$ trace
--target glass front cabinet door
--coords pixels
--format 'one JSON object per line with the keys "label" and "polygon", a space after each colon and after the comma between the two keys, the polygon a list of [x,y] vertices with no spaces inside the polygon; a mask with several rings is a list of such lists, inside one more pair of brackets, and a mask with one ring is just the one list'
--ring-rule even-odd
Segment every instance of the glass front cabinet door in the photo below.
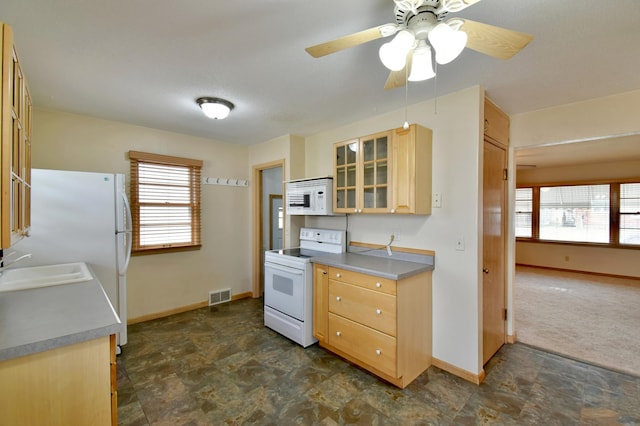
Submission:
{"label": "glass front cabinet door", "polygon": [[384,213],[388,212],[390,192],[388,188],[389,176],[389,160],[391,132],[383,132],[361,138],[334,144],[335,177],[334,182],[334,211],[338,213]]}
{"label": "glass front cabinet door", "polygon": [[334,211],[341,213],[353,213],[357,212],[357,183],[359,140],[353,140],[335,144],[334,149],[335,172],[334,187]]}

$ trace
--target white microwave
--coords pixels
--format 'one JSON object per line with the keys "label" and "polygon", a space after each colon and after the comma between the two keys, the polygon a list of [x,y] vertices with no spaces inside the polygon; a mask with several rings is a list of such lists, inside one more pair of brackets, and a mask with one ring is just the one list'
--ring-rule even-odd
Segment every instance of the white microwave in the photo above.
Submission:
{"label": "white microwave", "polygon": [[333,181],[330,176],[325,178],[316,178],[296,180],[286,182],[285,193],[286,191],[286,213],[290,215],[333,215],[332,206],[333,197],[332,193],[333,187]]}

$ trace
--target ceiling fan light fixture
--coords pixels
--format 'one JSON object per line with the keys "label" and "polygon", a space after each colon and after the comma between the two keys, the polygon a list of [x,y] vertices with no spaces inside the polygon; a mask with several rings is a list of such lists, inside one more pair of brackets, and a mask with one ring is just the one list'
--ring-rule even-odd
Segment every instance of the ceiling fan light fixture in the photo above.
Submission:
{"label": "ceiling fan light fixture", "polygon": [[455,31],[450,26],[445,23],[440,23],[429,33],[428,38],[435,50],[436,63],[444,65],[449,63],[458,57],[465,47],[467,42],[467,34],[463,31]]}
{"label": "ceiling fan light fixture", "polygon": [[220,98],[210,97],[201,97],[196,100],[196,102],[200,107],[206,116],[212,119],[222,119],[226,118],[234,107],[233,103],[226,100]]}
{"label": "ceiling fan light fixture", "polygon": [[433,69],[432,60],[431,48],[423,39],[418,43],[418,47],[414,50],[412,58],[410,74],[408,78],[409,81],[423,81],[435,77],[435,73]]}
{"label": "ceiling fan light fixture", "polygon": [[393,40],[382,45],[379,50],[379,57],[384,66],[390,70],[395,71],[400,71],[406,66],[406,57],[409,51],[413,46],[415,42],[415,36],[410,31],[402,30],[395,36]]}

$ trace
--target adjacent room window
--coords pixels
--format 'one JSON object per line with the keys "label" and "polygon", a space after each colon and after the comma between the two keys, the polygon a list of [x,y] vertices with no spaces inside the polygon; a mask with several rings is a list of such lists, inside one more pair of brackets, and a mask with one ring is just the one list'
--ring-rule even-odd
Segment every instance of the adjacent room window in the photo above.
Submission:
{"label": "adjacent room window", "polygon": [[533,234],[532,220],[533,216],[533,188],[516,188],[515,213],[515,233],[516,237],[522,237],[531,238]]}
{"label": "adjacent room window", "polygon": [[640,183],[630,183],[610,182],[588,185],[542,186],[522,187],[516,189],[515,233],[517,238],[525,238],[533,240],[565,242],[572,243],[588,243],[605,244],[618,247],[627,246],[640,247]]}
{"label": "adjacent room window", "polygon": [[133,252],[138,254],[199,248],[201,244],[200,235],[201,212],[200,191],[202,161],[191,159],[133,151],[129,151],[131,184],[131,202],[133,229]]}
{"label": "adjacent room window", "polygon": [[546,240],[580,242],[609,243],[609,185],[576,185],[573,186],[540,187],[540,218],[539,239]]}
{"label": "adjacent room window", "polygon": [[630,183],[628,184],[620,184],[620,193],[619,244],[640,245],[640,183]]}

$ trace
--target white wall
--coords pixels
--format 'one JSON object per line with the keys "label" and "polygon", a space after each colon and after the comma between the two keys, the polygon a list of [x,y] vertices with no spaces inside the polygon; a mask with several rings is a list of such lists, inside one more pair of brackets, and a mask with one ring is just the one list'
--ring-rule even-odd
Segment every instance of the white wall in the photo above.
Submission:
{"label": "white wall", "polygon": [[[262,174],[263,182],[262,192],[263,196],[262,205],[263,217],[263,250],[269,250],[270,248],[270,200],[269,195],[282,195],[283,191],[283,174],[282,168],[278,167],[264,170]],[[281,245],[284,242],[282,237]],[[273,229],[275,233],[277,230]]]}
{"label": "white wall", "polygon": [[[433,214],[425,216],[356,215],[307,219],[307,225],[343,229],[349,222],[349,238],[354,241],[385,245],[393,231],[399,232],[399,238],[393,243],[397,246],[435,250],[435,269],[433,275],[433,356],[441,360],[472,373],[479,374],[482,368],[480,323],[481,305],[479,272],[479,261],[482,251],[480,205],[481,169],[482,109],[484,94],[480,87],[474,87],[450,95],[438,97],[437,115],[433,100],[410,106],[408,110],[409,121],[433,129],[433,192],[442,195],[442,208],[433,209]],[[306,137],[306,176],[333,176],[333,143],[401,126],[404,120],[404,109]],[[466,251],[455,251],[455,240],[462,236],[466,244]]]}
{"label": "white wall", "polygon": [[[202,185],[202,249],[197,251],[139,256],[133,257],[127,274],[128,318],[133,319],[206,301],[210,290],[231,288],[234,295],[251,291],[251,251],[250,216],[250,190],[245,187]],[[121,173],[129,175],[128,150],[135,150],[204,160],[202,176],[250,179],[247,172],[248,152],[246,147],[121,123],[54,111],[35,109],[33,120],[32,164],[34,168],[42,168]]]}

